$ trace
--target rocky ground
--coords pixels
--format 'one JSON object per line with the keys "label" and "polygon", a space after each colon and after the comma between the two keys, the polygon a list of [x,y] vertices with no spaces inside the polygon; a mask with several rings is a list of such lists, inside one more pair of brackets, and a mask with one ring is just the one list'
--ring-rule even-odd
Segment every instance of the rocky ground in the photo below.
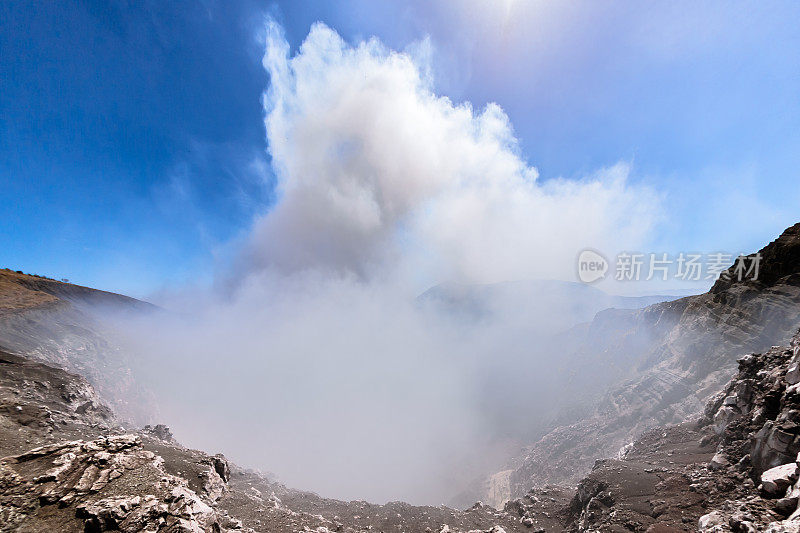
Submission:
{"label": "rocky ground", "polygon": [[[597,461],[590,474],[581,481],[563,520],[566,531],[617,531],[668,532],[674,531],[729,532],[800,532],[800,491],[798,457],[800,446],[800,339],[798,334],[789,346],[772,348],[762,354],[750,354],[740,359],[738,372],[725,388],[708,403],[702,416],[680,425],[653,429],[622,450],[619,458]],[[525,507],[525,498],[509,503],[515,506]]]}
{"label": "rocky ground", "polygon": [[716,445],[715,454],[707,467],[714,472],[714,479],[731,481],[731,490],[717,498],[713,510],[701,520],[700,531],[770,531],[775,532],[800,531],[800,512],[798,506],[800,487],[796,482],[800,473],[797,463],[800,446],[800,334],[786,347],[775,347],[762,354],[750,354],[740,360],[738,373],[725,389],[709,403],[701,423],[709,442]]}

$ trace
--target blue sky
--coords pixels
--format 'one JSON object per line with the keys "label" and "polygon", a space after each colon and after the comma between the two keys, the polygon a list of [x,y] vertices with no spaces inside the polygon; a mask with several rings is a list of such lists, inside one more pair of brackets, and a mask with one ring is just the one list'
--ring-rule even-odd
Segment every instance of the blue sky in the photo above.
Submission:
{"label": "blue sky", "polygon": [[734,3],[573,3],[463,1],[343,2],[204,2],[0,2],[0,209],[0,247],[3,266],[69,279],[79,283],[144,296],[164,286],[211,278],[217,262],[249,232],[254,217],[269,210],[274,194],[263,124],[262,94],[269,81],[262,64],[265,16],[272,15],[284,28],[288,42],[296,50],[315,21],[323,21],[351,43],[374,36],[398,51],[427,37],[432,45],[432,74],[436,91],[458,102],[469,101],[477,108],[496,101],[509,115],[525,157],[545,181],[557,177],[577,178],[622,161],[632,164],[634,180],[654,187],[664,197],[665,215],[652,242],[662,251],[726,249],[735,252],[757,249],[797,219],[800,191],[800,4],[788,2]]}

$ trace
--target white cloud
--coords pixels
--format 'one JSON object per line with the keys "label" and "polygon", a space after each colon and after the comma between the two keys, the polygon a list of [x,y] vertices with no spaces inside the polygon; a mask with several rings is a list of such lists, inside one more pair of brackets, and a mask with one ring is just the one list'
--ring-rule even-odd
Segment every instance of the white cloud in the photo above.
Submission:
{"label": "white cloud", "polygon": [[259,268],[273,268],[286,272],[308,269],[330,269],[369,278],[389,268],[426,275],[430,280],[450,278],[472,281],[495,281],[514,278],[561,277],[571,268],[577,251],[589,245],[602,249],[636,248],[649,231],[658,203],[649,190],[628,184],[626,165],[612,167],[580,181],[552,180],[539,184],[537,170],[524,161],[508,117],[496,103],[476,112],[469,103],[457,104],[432,92],[428,64],[419,65],[430,53],[412,55],[391,51],[374,39],[351,46],[325,24],[315,24],[296,55],[289,58],[289,47],[276,24],[270,22],[264,64],[270,75],[270,87],[264,98],[269,148],[279,183],[280,203],[256,224],[248,258]]}

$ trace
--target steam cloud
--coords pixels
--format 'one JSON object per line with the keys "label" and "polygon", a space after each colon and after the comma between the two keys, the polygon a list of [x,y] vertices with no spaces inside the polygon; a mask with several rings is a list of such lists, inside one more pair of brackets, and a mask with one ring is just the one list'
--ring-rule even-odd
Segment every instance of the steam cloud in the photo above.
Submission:
{"label": "steam cloud", "polygon": [[499,299],[494,320],[457,317],[415,298],[426,287],[445,279],[471,283],[540,278],[572,280],[575,256],[586,245],[608,250],[639,247],[649,230],[659,203],[651,191],[627,183],[627,165],[613,166],[581,181],[554,179],[541,184],[536,170],[523,160],[508,117],[496,103],[480,111],[434,94],[424,53],[391,51],[374,39],[351,46],[325,25],[317,23],[293,58],[278,25],[270,22],[264,61],[271,83],[264,97],[266,135],[279,188],[277,205],[257,221],[236,266],[237,288],[225,296],[205,291],[160,302],[181,317],[147,322],[129,338],[142,364],[138,371],[155,389],[164,419],[186,444],[224,452],[239,463],[272,471],[285,483],[334,497],[438,504],[455,495],[475,477],[499,466],[509,443],[531,435],[564,398],[555,382],[562,369],[542,330],[571,324],[576,318],[544,296],[522,310],[519,299]]}
{"label": "steam cloud", "polygon": [[388,265],[436,280],[494,281],[562,276],[574,264],[575,252],[589,243],[604,250],[606,245],[638,245],[646,234],[657,202],[651,193],[626,186],[627,166],[618,165],[582,182],[555,180],[539,185],[537,170],[524,162],[508,118],[498,105],[490,104],[477,114],[468,103],[458,105],[432,92],[427,66],[419,67],[411,54],[389,51],[374,39],[352,48],[327,26],[315,23],[296,56],[289,59],[289,47],[275,22],[269,24],[264,64],[270,75],[270,87],[264,98],[267,137],[281,197],[277,207],[256,223],[250,254],[254,266],[288,272],[313,268],[351,272],[371,278]]}

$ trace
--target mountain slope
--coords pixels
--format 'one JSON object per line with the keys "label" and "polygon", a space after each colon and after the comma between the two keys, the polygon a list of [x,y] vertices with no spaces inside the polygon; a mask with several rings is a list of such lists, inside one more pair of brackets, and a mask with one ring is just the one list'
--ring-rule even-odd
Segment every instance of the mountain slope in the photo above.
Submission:
{"label": "mountain slope", "polygon": [[[753,533],[762,531],[784,533],[800,531],[800,485],[797,481],[800,470],[797,461],[800,450],[800,370],[800,337],[800,333],[786,346],[775,346],[764,352],[749,354],[739,359],[737,372],[724,388],[708,402],[702,415],[679,425],[655,428],[640,436],[615,458],[597,461],[588,475],[581,480],[572,499],[561,512],[564,530],[571,532],[594,531],[636,531],[657,532],[698,531],[702,533]],[[530,495],[506,505],[525,516],[538,517]]]}
{"label": "mountain slope", "polygon": [[[126,355],[114,341],[114,336],[105,319],[110,316],[128,316],[132,314],[158,312],[157,306],[125,296],[4,269],[0,271],[0,348],[61,368],[85,377],[95,388],[103,400],[110,404],[120,418],[148,422],[140,414],[151,410],[155,415],[155,406],[146,391],[133,381]],[[142,407],[128,403],[131,398]]]}
{"label": "mountain slope", "polygon": [[800,324],[800,224],[795,224],[759,252],[762,256],[760,277],[757,281],[718,280],[708,293],[650,306],[642,310],[626,311],[613,310],[599,313],[586,330],[582,347],[570,356],[573,365],[588,365],[603,361],[602,367],[629,368],[633,376],[604,395],[591,415],[555,428],[527,450],[510,475],[510,496],[522,496],[531,486],[577,481],[597,457],[614,456],[621,447],[649,428],[659,425],[677,423],[702,410],[707,398],[719,390],[735,370],[736,359],[744,353],[762,351],[773,345],[787,343]]}
{"label": "mountain slope", "polygon": [[123,295],[86,287],[39,276],[26,274],[8,269],[0,269],[0,312],[16,309],[29,309],[57,303],[68,303],[83,308],[95,308],[106,306],[134,311],[153,311],[159,308],[151,304]]}

